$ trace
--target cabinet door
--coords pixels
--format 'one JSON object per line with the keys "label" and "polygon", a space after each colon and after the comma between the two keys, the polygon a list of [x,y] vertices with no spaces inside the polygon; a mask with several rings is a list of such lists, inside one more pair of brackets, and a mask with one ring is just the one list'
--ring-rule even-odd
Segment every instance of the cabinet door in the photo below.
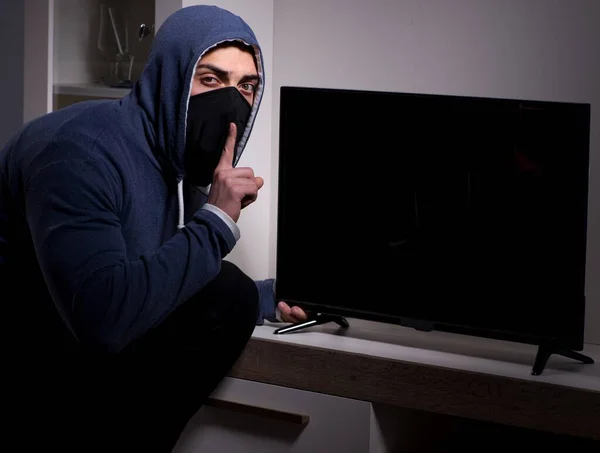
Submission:
{"label": "cabinet door", "polygon": [[[139,76],[147,58],[155,31],[168,15],[183,6],[180,0],[25,0],[25,62],[24,122],[75,102],[91,99],[119,98],[126,94]],[[147,32],[140,40],[139,30],[143,23]]]}
{"label": "cabinet door", "polygon": [[197,453],[211,451],[222,453],[256,452],[273,453],[316,453],[327,452],[364,453],[369,451],[369,441],[371,405],[365,402],[233,378],[226,378],[214,394],[208,404],[202,408],[190,422],[183,433],[173,453]]}
{"label": "cabinet door", "polygon": [[24,89],[23,110],[24,122],[51,111],[52,99],[52,49],[54,0],[25,0],[24,19]]}

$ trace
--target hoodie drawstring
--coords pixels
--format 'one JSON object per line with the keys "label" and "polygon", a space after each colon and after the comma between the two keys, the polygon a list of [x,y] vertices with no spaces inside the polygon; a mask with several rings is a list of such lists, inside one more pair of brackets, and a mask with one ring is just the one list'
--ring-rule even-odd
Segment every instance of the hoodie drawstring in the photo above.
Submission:
{"label": "hoodie drawstring", "polygon": [[178,184],[177,190],[178,194],[178,223],[177,228],[180,229],[184,227],[184,207],[183,184],[183,180],[181,180]]}

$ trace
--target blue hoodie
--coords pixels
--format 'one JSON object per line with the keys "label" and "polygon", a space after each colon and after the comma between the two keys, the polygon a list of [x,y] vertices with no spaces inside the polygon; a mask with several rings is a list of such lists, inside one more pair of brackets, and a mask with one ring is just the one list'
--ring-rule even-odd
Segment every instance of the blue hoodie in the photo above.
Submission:
{"label": "blue hoodie", "polygon": [[[222,260],[233,249],[239,234],[236,225],[221,212],[203,204],[207,196],[185,197],[183,162],[187,108],[192,79],[198,59],[209,49],[222,41],[240,40],[255,47],[260,80],[250,118],[236,151],[235,164],[244,148],[252,128],[264,89],[264,76],[261,52],[253,32],[241,18],[215,6],[194,6],[181,9],[168,18],[158,31],[145,69],[129,95],[119,100],[82,102],[43,116],[23,126],[0,152],[0,254],[1,300],[28,308],[29,321],[20,326],[22,336],[33,335],[44,322],[39,320],[57,310],[69,333],[82,342],[111,352],[118,351],[162,321],[182,303],[199,291],[218,274]],[[257,322],[274,317],[275,308],[272,279],[257,282],[261,301],[261,313]]]}

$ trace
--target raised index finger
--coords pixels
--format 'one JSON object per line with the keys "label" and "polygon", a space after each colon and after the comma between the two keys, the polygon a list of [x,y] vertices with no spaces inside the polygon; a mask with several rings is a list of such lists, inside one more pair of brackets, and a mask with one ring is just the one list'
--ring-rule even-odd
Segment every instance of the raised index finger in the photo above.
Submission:
{"label": "raised index finger", "polygon": [[228,134],[222,154],[218,164],[216,170],[229,169],[233,168],[233,164],[234,152],[236,144],[236,140],[237,130],[235,123],[230,123],[229,128]]}

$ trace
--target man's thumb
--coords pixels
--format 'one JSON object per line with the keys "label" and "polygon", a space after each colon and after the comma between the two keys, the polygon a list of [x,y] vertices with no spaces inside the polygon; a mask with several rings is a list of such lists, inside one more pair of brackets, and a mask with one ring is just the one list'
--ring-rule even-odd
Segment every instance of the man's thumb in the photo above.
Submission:
{"label": "man's thumb", "polygon": [[257,185],[257,187],[259,190],[263,187],[264,183],[264,179],[261,177],[255,177],[255,182]]}

